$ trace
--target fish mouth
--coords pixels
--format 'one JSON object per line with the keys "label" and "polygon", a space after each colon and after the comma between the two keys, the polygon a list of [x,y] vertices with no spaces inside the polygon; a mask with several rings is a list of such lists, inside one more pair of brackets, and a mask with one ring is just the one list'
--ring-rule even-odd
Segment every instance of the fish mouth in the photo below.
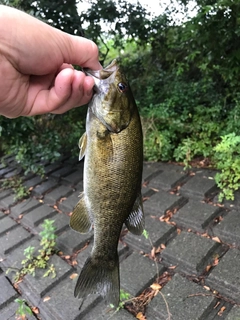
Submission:
{"label": "fish mouth", "polygon": [[[117,59],[114,59],[108,66],[102,69],[98,70],[92,70],[88,68],[83,68],[83,72],[88,76],[91,76],[93,79],[95,84],[94,85],[93,90],[96,94],[105,93],[108,91],[109,85],[114,79],[114,77],[116,73],[119,68],[117,61]],[[104,81],[101,80],[106,80]]]}

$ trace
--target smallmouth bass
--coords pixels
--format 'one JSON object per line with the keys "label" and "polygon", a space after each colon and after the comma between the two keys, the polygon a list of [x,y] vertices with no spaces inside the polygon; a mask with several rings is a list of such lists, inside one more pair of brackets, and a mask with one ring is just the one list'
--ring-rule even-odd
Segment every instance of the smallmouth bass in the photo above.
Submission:
{"label": "smallmouth bass", "polygon": [[119,262],[117,247],[123,224],[134,234],[139,235],[144,231],[144,219],[141,190],[143,159],[143,141],[141,123],[137,107],[129,85],[116,60],[114,60],[110,65],[99,71],[86,70],[87,74],[93,77],[95,84],[95,93],[88,107],[86,123],[86,131],[79,141],[80,153],[79,158],[82,159],[85,155],[84,170],[84,189],[79,201],[73,211],[70,221],[71,228],[81,233],[88,233],[94,224],[94,239],[93,248],[90,256],[86,261],[77,281],[74,293],[75,297],[84,298],[90,294],[96,293],[102,295],[108,303],[118,306],[120,293]]}

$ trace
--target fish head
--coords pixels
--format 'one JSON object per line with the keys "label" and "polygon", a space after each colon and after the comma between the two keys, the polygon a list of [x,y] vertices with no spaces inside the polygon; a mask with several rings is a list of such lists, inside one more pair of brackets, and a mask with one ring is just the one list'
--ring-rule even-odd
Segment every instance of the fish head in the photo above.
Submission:
{"label": "fish head", "polygon": [[85,73],[90,76],[94,79],[95,84],[94,88],[95,92],[89,106],[95,115],[110,132],[118,133],[127,127],[131,119],[134,100],[130,89],[129,85],[125,76],[122,72],[116,60],[114,60],[111,64],[105,68],[101,70],[95,71],[87,69]]}

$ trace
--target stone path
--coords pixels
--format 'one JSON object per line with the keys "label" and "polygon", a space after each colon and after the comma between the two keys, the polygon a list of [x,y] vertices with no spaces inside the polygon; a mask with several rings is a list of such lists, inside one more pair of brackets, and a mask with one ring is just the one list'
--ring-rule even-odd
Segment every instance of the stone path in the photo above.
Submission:
{"label": "stone path", "polygon": [[[187,173],[178,165],[159,163],[144,163],[143,189],[146,229],[149,235],[148,239],[143,235],[139,237],[124,233],[119,244],[121,288],[133,296],[139,298],[128,304],[127,308],[114,313],[102,300],[99,296],[89,296],[80,309],[80,301],[72,296],[77,277],[91,249],[93,234],[81,235],[69,229],[69,214],[77,202],[79,193],[82,189],[83,163],[77,163],[66,157],[56,164],[45,164],[46,178],[30,175],[24,178],[24,185],[31,189],[31,196],[23,201],[17,203],[11,190],[0,190],[0,320],[15,319],[15,313],[18,306],[14,301],[17,297],[25,300],[36,312],[27,319],[58,320],[134,319],[132,312],[138,313],[138,318],[144,312],[148,320],[162,319],[175,320],[215,320],[219,319],[240,320],[240,191],[236,192],[234,201],[227,201],[222,205],[218,204],[217,195],[218,191],[214,181],[215,172],[207,169],[194,169]],[[12,284],[14,272],[4,273],[10,267],[19,268],[24,257],[23,250],[30,246],[39,247],[39,233],[41,224],[46,218],[55,220],[58,247],[64,256],[53,255],[50,262],[54,264],[58,275],[54,278],[48,277],[42,278],[43,270],[37,270],[35,277],[28,275],[17,285]],[[10,177],[20,171],[13,157],[8,157],[0,168],[0,178]]]}

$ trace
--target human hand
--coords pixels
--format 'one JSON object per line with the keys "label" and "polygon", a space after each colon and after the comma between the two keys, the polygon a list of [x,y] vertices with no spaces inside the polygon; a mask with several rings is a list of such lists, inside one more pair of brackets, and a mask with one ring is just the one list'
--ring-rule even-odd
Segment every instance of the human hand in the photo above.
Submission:
{"label": "human hand", "polygon": [[91,41],[81,37],[70,35],[52,27],[37,19],[25,13],[10,7],[0,5],[0,114],[10,118],[14,118],[20,116],[30,116],[47,113],[54,113],[58,114],[63,113],[72,108],[88,103],[92,96],[92,89],[94,84],[94,80],[80,71],[74,70],[72,64],[97,70],[102,68],[98,60],[98,49],[95,43]]}

